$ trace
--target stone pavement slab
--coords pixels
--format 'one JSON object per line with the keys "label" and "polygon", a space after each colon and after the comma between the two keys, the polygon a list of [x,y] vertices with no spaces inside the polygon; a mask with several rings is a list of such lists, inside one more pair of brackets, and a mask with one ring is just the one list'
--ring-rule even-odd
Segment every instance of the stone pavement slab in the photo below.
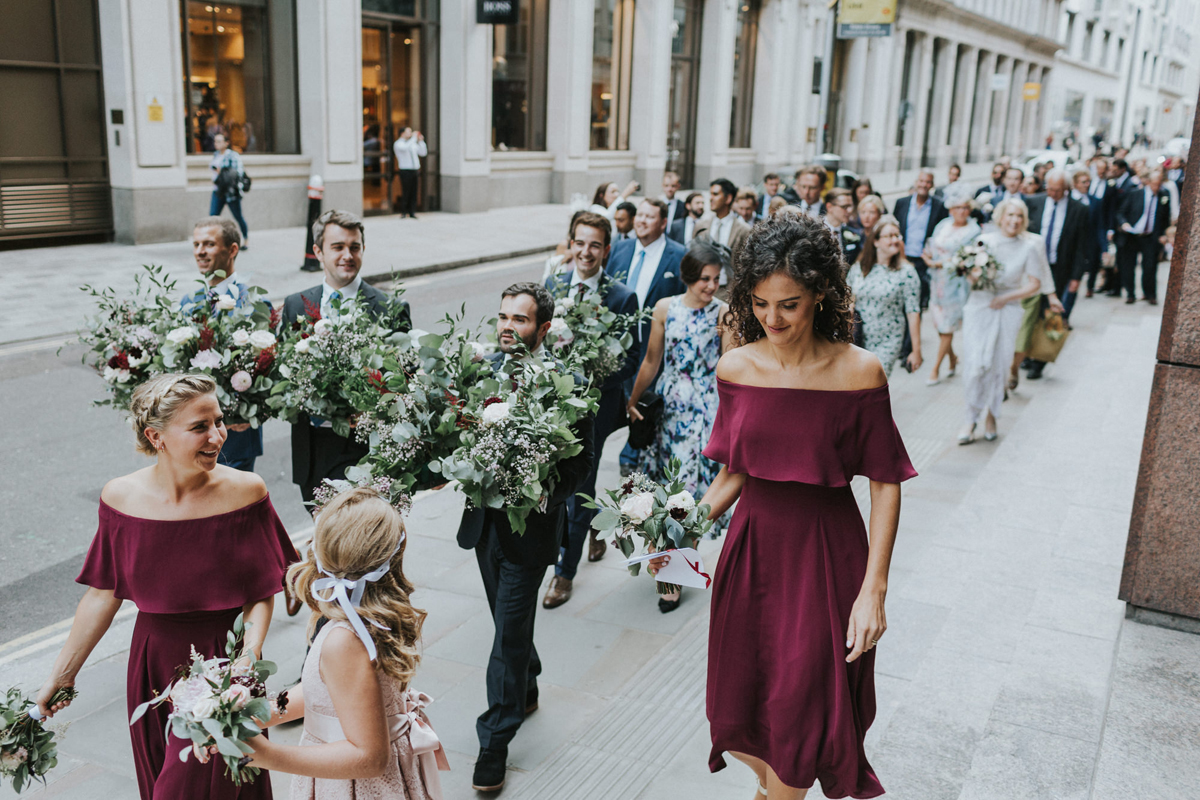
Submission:
{"label": "stone pavement slab", "polygon": [[[867,752],[890,796],[910,800],[1161,797],[1171,800],[1193,797],[1200,778],[1200,638],[1127,621],[1116,597],[1158,329],[1158,310],[1095,298],[1080,302],[1062,359],[1038,382],[1024,382],[1005,405],[998,442],[959,447],[953,441],[962,416],[960,377],[926,388],[924,374],[894,373],[891,386],[895,418],[921,476],[904,486],[902,514],[889,595],[889,633],[879,647],[876,680],[879,713],[866,738]],[[708,596],[688,590],[678,612],[660,615],[649,579],[629,577],[611,552],[601,563],[581,565],[573,600],[556,610],[537,612],[537,642],[545,664],[540,709],[528,719],[510,749],[507,798],[704,798],[746,800],[754,794],[749,771],[729,758],[729,769],[710,775],[704,706]],[[485,705],[484,672],[492,626],[472,553],[458,549],[453,540],[463,498],[450,490],[420,496],[410,516],[409,577],[419,586],[413,601],[428,611],[423,660],[414,685],[436,698],[429,715],[449,751],[453,771],[443,776],[446,798],[475,798],[469,784],[477,743],[473,723]],[[49,790],[29,796],[136,798],[123,715],[123,677],[132,619],[125,611],[80,677],[81,699],[62,719],[73,721]],[[38,686],[53,658],[58,642],[0,645],[0,685]],[[297,679],[303,654],[305,620],[279,614],[268,638],[268,655],[281,663],[280,684]],[[619,435],[605,449],[599,485],[615,485]],[[702,545],[709,568],[719,556],[720,541]],[[867,483],[852,484],[865,514],[869,507]],[[282,742],[296,741],[299,725],[276,732]],[[272,776],[280,797],[286,797],[287,776]]]}

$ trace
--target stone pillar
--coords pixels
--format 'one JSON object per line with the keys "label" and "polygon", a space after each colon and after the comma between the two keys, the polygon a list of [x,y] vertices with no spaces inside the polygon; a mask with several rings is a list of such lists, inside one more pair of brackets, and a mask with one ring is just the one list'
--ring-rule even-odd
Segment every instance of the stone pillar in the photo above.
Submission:
{"label": "stone pillar", "polygon": [[789,166],[791,102],[795,92],[795,82],[803,66],[794,54],[794,43],[801,32],[800,9],[795,0],[767,0],[761,9],[756,50],[754,97],[751,129],[752,145],[756,152],[755,181],[765,173]]}
{"label": "stone pillar", "polygon": [[890,86],[888,94],[889,102],[886,112],[884,137],[885,171],[900,171],[904,151],[903,142],[898,140],[900,122],[901,104],[906,99],[901,96],[903,81],[904,66],[909,55],[909,42],[906,30],[897,28],[892,35],[898,40],[894,46],[887,81]]}
{"label": "stone pillar", "polygon": [[936,54],[936,62],[935,81],[931,88],[930,100],[932,105],[930,119],[930,130],[928,140],[928,161],[931,166],[942,167],[949,163],[949,149],[950,121],[951,109],[957,78],[958,45],[952,41],[940,38]]}
{"label": "stone pillar", "polygon": [[901,169],[916,168],[922,165],[923,150],[933,69],[933,38],[928,34],[920,34],[915,43],[916,51],[909,83],[908,101],[912,103],[913,111],[905,130],[901,163]]}
{"label": "stone pillar", "polygon": [[996,74],[1001,74],[1007,76],[1009,86],[992,92],[992,104],[991,123],[989,127],[988,142],[992,160],[1004,156],[1004,136],[1008,120],[1009,100],[1012,90],[1012,83],[1014,67],[1014,62],[1011,57],[998,55]]}
{"label": "stone pillar", "polygon": [[[547,104],[547,149],[554,157],[551,194],[554,202],[567,203],[574,193],[582,193],[590,200],[594,187],[588,177],[594,12],[594,0],[550,0],[548,25]],[[443,84],[447,75],[452,73],[443,73]]]}
{"label": "stone pillar", "polygon": [[889,154],[889,146],[894,139],[899,90],[891,76],[898,63],[902,66],[896,54],[903,52],[903,35],[894,32],[892,36],[869,40],[868,84],[886,92],[873,93],[869,102],[864,102],[860,132],[860,159],[863,171],[868,175],[883,171]]}
{"label": "stone pillar", "polygon": [[443,210],[461,213],[483,211],[489,208],[491,96],[491,26],[476,24],[475,5],[470,3],[446,3],[441,14],[440,85],[441,179]]}
{"label": "stone pillar", "polygon": [[[1196,410],[1200,405],[1200,181],[1184,181],[1174,254],[1165,294],[1159,347],[1119,596],[1129,604],[1129,616],[1200,632],[1200,593],[1196,576],[1200,575],[1200,533],[1196,527],[1197,505],[1196,482],[1200,460],[1200,427],[1196,423]],[[1194,123],[1189,163],[1200,163],[1200,116]]]}
{"label": "stone pillar", "polygon": [[632,71],[629,126],[629,148],[636,156],[634,178],[641,183],[645,194],[656,197],[665,170],[669,116],[670,82],[673,5],[666,3],[642,3],[636,5],[633,33]]}
{"label": "stone pillar", "polygon": [[710,180],[724,176],[724,170],[728,162],[729,136],[732,101],[733,69],[738,5],[724,0],[707,0],[704,5],[699,72],[695,148],[695,186],[707,186]]}
{"label": "stone pillar", "polygon": [[1028,63],[1022,60],[1014,59],[1007,99],[1007,108],[1005,124],[1002,134],[1002,146],[1001,153],[1012,156],[1019,155],[1018,141],[1023,109],[1022,87],[1028,72]]}
{"label": "stone pillar", "polygon": [[868,76],[869,38],[848,39],[842,84],[840,140],[833,151],[841,154],[843,167],[865,173],[861,155],[863,151],[862,128]]}
{"label": "stone pillar", "polygon": [[997,66],[997,53],[990,51],[985,51],[978,68],[974,91],[974,105],[966,159],[970,162],[992,160],[993,154],[989,142],[989,132],[991,120],[993,91],[990,85]]}
{"label": "stone pillar", "polygon": [[958,66],[958,73],[954,88],[955,94],[954,112],[950,127],[948,162],[966,162],[968,139],[974,116],[974,105],[979,51],[976,47],[964,45],[961,50]]}
{"label": "stone pillar", "polygon": [[[819,37],[821,28],[818,13],[812,6],[803,6],[797,15],[793,40],[808,45],[800,48],[795,58],[796,67],[788,106],[791,115],[788,127],[788,161],[791,168],[811,161],[814,145],[808,141],[809,128],[816,129],[818,117],[817,96],[812,93],[814,55],[823,52]],[[791,173],[782,176],[784,185],[791,185]]]}

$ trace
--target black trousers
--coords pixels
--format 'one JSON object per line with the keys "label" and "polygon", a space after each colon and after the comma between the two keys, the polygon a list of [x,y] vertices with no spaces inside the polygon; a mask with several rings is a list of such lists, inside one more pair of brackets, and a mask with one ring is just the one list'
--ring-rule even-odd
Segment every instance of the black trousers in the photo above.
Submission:
{"label": "black trousers", "polygon": [[[920,279],[920,295],[919,304],[922,315],[927,309],[931,294],[931,289],[927,266],[922,258],[911,257],[907,258],[913,265],[917,272]],[[904,337],[901,350],[899,354],[899,359],[903,366],[906,362],[908,357],[913,351],[913,344],[907,320],[907,315],[905,315]]]}
{"label": "black trousers", "polygon": [[475,549],[495,627],[493,645],[486,672],[486,684],[489,708],[477,719],[477,734],[482,748],[505,749],[523,723],[527,696],[537,690],[537,678],[542,668],[533,640],[535,615],[539,597],[539,590],[547,567],[515,564],[507,559],[501,549],[492,523],[488,522],[482,538]]}
{"label": "black trousers", "polygon": [[398,208],[399,213],[403,215],[414,215],[417,208],[419,170],[411,169],[399,169],[397,172],[400,180],[401,192]]}
{"label": "black trousers", "polygon": [[1155,234],[1137,235],[1130,234],[1126,238],[1125,244],[1118,248],[1117,258],[1122,287],[1128,297],[1135,297],[1135,281],[1137,261],[1140,254],[1142,267],[1142,291],[1145,298],[1157,299],[1157,267],[1161,252],[1161,245]]}

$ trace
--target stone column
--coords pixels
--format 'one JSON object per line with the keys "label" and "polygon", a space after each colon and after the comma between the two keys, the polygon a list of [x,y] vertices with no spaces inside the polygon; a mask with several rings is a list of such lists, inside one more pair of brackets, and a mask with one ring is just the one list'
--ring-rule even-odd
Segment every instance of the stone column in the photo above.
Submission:
{"label": "stone column", "polygon": [[1011,83],[1013,68],[1013,61],[1009,56],[998,55],[996,73],[1007,76],[1009,83],[1007,88],[991,91],[992,99],[990,121],[988,132],[988,143],[991,159],[996,159],[1003,155],[1003,141],[1008,112],[1008,101],[1011,90]]}
{"label": "stone column", "polygon": [[547,149],[554,157],[551,194],[554,202],[567,203],[574,193],[583,193],[590,199],[593,187],[588,177],[594,12],[595,0],[550,0],[547,77]]}
{"label": "stone column", "polygon": [[868,73],[868,61],[870,40],[862,38],[848,40],[842,85],[840,142],[835,143],[834,151],[842,155],[842,166],[860,172],[865,172],[861,155],[863,151],[862,130]]}
{"label": "stone column", "polygon": [[[1119,596],[1129,604],[1129,617],[1200,632],[1200,593],[1197,589],[1197,577],[1200,573],[1200,536],[1196,524],[1197,505],[1196,482],[1200,451],[1200,431],[1195,410],[1200,406],[1200,181],[1184,181],[1174,253],[1164,299],[1160,341]],[[1189,163],[1200,163],[1200,115],[1194,125]]]}
{"label": "stone column", "polygon": [[803,70],[802,59],[795,58],[794,43],[800,34],[800,9],[795,0],[767,0],[762,7],[756,47],[754,98],[751,129],[752,145],[756,152],[755,179],[770,171],[776,171],[789,165],[791,113],[796,79]]}
{"label": "stone column", "polygon": [[907,31],[897,28],[892,35],[898,39],[893,48],[887,82],[890,86],[888,94],[889,102],[886,110],[885,129],[883,134],[885,163],[883,168],[888,171],[900,171],[904,151],[903,142],[898,140],[901,108],[904,66],[908,57],[909,45]]}
{"label": "stone column", "polygon": [[695,186],[706,186],[710,180],[721,177],[728,162],[729,138],[732,96],[734,52],[737,29],[738,5],[724,0],[707,0],[704,5],[699,72],[695,148]]}
{"label": "stone column", "polygon": [[995,52],[985,51],[977,73],[974,89],[974,104],[966,158],[970,162],[975,162],[992,159],[993,154],[989,144],[989,132],[992,109],[992,94],[991,81],[997,65],[997,56]]}
{"label": "stone column", "polygon": [[912,103],[913,111],[905,130],[901,169],[919,168],[922,164],[923,150],[933,68],[933,37],[928,34],[921,34],[916,41],[917,50],[909,83],[908,101]]}
{"label": "stone column", "polygon": [[[808,142],[809,129],[817,126],[818,112],[816,101],[817,96],[812,93],[814,55],[823,51],[819,38],[821,27],[817,13],[812,6],[803,6],[798,10],[793,40],[804,45],[795,56],[795,71],[788,106],[790,111],[787,146],[789,167],[794,168],[811,160],[814,145]],[[784,185],[790,185],[792,181],[790,173],[782,176]]]}
{"label": "stone column", "polygon": [[949,155],[950,115],[957,77],[958,46],[955,42],[940,38],[936,54],[935,84],[931,87],[931,101],[930,130],[928,140],[928,160],[931,166],[940,167],[949,163]]}
{"label": "stone column", "polygon": [[665,170],[669,114],[673,5],[666,3],[640,3],[635,6],[629,127],[629,148],[636,156],[634,178],[641,183],[646,194],[656,196]]}
{"label": "stone column", "polygon": [[951,122],[948,162],[966,162],[968,138],[974,116],[974,103],[976,95],[976,82],[978,62],[978,48],[964,44],[961,49],[955,91],[954,113]]}
{"label": "stone column", "polygon": [[476,24],[475,5],[470,3],[446,3],[441,13],[440,85],[441,179],[443,210],[461,213],[482,211],[489,208],[491,96],[491,26]]}
{"label": "stone column", "polygon": [[1006,107],[1004,126],[1001,131],[1001,148],[1000,153],[1004,155],[1016,155],[1018,133],[1021,120],[1022,108],[1022,86],[1028,71],[1027,62],[1013,58],[1008,93],[1005,99]]}
{"label": "stone column", "polygon": [[869,40],[868,84],[876,88],[869,101],[864,103],[861,128],[859,133],[860,143],[859,151],[862,170],[868,174],[874,174],[884,170],[889,151],[889,146],[894,139],[899,89],[892,77],[892,71],[899,62],[896,54],[903,51],[903,35],[894,32],[892,36]]}

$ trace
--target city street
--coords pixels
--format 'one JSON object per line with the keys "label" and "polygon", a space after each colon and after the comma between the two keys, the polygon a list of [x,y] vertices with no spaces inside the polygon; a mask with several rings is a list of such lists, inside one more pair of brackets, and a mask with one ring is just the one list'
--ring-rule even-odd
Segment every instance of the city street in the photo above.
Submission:
{"label": "city street", "polygon": [[[1024,383],[1005,405],[998,442],[956,446],[962,399],[959,378],[926,388],[923,373],[892,375],[894,415],[920,477],[906,485],[888,601],[889,630],[879,649],[876,674],[879,712],[866,740],[867,752],[890,796],[911,800],[1188,797],[1200,780],[1197,675],[1200,645],[1193,636],[1125,621],[1117,593],[1160,322],[1157,308],[1126,306],[1100,296],[1080,303],[1068,347],[1040,383]],[[704,702],[707,593],[689,590],[675,614],[659,614],[648,577],[630,578],[610,550],[603,562],[582,566],[571,602],[537,616],[537,641],[545,663],[541,704],[510,747],[507,798],[750,798],[754,793],[750,773],[738,764],[710,776]],[[57,652],[82,589],[72,582],[95,528],[97,496],[105,480],[144,465],[118,412],[88,404],[102,393],[101,380],[79,363],[79,348],[33,344],[0,346],[0,399],[15,413],[2,433],[9,478],[0,494],[7,511],[1,537],[0,684],[37,688]],[[453,489],[419,496],[410,518],[406,572],[419,587],[413,602],[428,611],[422,664],[414,685],[436,699],[428,711],[454,767],[442,777],[446,798],[469,798],[471,766],[478,748],[473,722],[484,707],[484,672],[493,630],[473,554],[453,542],[463,499]],[[71,723],[49,790],[29,796],[123,800],[137,796],[125,719],[124,672],[134,610],[127,605],[79,678],[80,699],[60,720]],[[404,280],[416,326],[428,328],[465,304],[468,320],[490,314],[503,285],[541,276],[541,258],[522,257]],[[288,430],[270,422],[258,468],[291,535],[302,537],[310,525],[288,474]],[[297,680],[304,651],[304,616],[288,619],[279,604],[265,654],[280,663],[279,687]],[[599,485],[615,483],[620,434],[608,441]],[[710,567],[719,556],[719,540],[701,548]],[[864,514],[869,504],[862,479],[854,486]],[[286,797],[287,776],[274,775],[277,796]],[[276,733],[282,741],[296,741],[298,726]]]}

